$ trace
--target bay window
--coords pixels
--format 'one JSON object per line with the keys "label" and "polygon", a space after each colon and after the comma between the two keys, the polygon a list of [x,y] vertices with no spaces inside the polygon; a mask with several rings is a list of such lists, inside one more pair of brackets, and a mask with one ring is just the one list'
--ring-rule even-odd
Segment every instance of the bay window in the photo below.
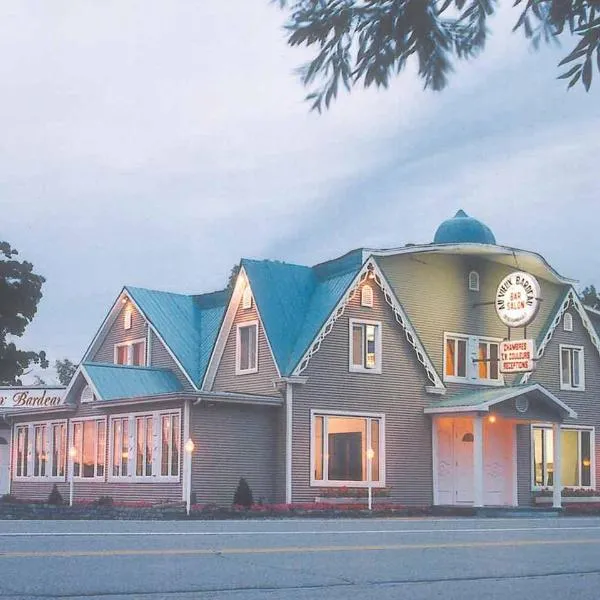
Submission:
{"label": "bay window", "polygon": [[[563,487],[593,487],[594,437],[594,429],[561,428],[561,483]],[[533,487],[552,487],[554,478],[553,449],[553,430],[549,427],[534,426],[532,436]]]}
{"label": "bay window", "polygon": [[181,427],[180,410],[132,414],[112,417],[110,421],[111,459],[110,478],[117,480],[124,478],[144,480],[149,478],[178,479],[180,471],[181,441]]}
{"label": "bay window", "polygon": [[353,372],[364,372],[381,373],[382,361],[381,323],[373,321],[362,321],[350,319],[349,354],[350,359],[349,370]]}
{"label": "bay window", "polygon": [[73,458],[73,476],[79,478],[103,478],[105,473],[106,437],[106,422],[105,418],[97,419],[96,418],[72,421],[72,445],[75,450]]}
{"label": "bay window", "polygon": [[[370,483],[376,486],[384,486],[384,454],[383,415],[331,414],[312,412],[312,437],[311,442],[312,462],[311,485],[350,485],[360,487]],[[368,449],[373,449],[373,457],[370,462],[371,469],[369,473]]]}
{"label": "bay window", "polygon": [[58,481],[65,478],[66,472],[66,421],[44,423],[43,422],[15,425],[14,436],[15,443],[14,454],[14,478],[23,478],[27,477],[40,479],[53,479]]}

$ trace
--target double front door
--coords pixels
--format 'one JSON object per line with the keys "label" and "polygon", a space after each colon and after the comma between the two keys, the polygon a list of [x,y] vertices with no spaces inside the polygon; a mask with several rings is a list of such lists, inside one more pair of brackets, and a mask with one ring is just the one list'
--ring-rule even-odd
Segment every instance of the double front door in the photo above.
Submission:
{"label": "double front door", "polygon": [[[474,441],[473,418],[459,417],[457,418],[438,418],[434,423],[434,433],[437,437],[437,502],[441,505],[472,505],[474,501],[475,475],[474,470]],[[513,504],[514,473],[513,468],[514,436],[514,425],[509,422],[500,420],[492,423],[485,419],[483,429],[484,445],[483,458],[483,504],[495,506]]]}

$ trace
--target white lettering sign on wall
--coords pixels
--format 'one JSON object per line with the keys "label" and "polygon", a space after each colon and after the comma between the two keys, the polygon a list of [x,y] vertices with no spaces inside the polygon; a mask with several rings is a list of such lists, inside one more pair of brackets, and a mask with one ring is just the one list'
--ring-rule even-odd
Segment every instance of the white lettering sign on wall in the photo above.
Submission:
{"label": "white lettering sign on wall", "polygon": [[66,388],[34,388],[13,387],[9,388],[0,388],[0,408],[39,408],[60,406],[64,404]]}
{"label": "white lettering sign on wall", "polygon": [[540,298],[540,287],[535,277],[525,272],[514,272],[503,278],[497,289],[495,302],[497,314],[502,322],[510,327],[523,327],[529,324],[535,317],[539,308]]}
{"label": "white lettering sign on wall", "polygon": [[499,350],[500,356],[500,372],[504,374],[508,374],[530,372],[534,370],[535,366],[534,360],[535,352],[535,344],[534,340],[528,339],[523,340],[507,341],[501,342]]}

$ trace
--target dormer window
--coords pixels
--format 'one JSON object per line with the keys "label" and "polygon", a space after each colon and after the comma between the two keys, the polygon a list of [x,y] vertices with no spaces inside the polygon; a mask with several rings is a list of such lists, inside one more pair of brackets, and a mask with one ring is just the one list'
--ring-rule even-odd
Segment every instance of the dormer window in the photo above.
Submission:
{"label": "dormer window", "polygon": [[144,366],[146,362],[146,343],[145,339],[139,339],[116,344],[115,343],[114,358],[114,363],[120,365],[127,365]]}
{"label": "dormer window", "polygon": [[361,306],[373,308],[373,288],[369,284],[365,284],[361,290]]}
{"label": "dormer window", "polygon": [[477,291],[477,293],[480,289],[480,279],[479,274],[478,272],[473,270],[474,271],[470,271],[468,278],[468,282],[469,290],[472,291]]}
{"label": "dormer window", "polygon": [[252,294],[251,289],[248,285],[244,290],[242,298],[242,308],[245,310],[252,308]]}
{"label": "dormer window", "polygon": [[573,330],[573,319],[571,314],[567,312],[567,313],[564,314],[563,321],[563,330],[566,332],[572,332]]}

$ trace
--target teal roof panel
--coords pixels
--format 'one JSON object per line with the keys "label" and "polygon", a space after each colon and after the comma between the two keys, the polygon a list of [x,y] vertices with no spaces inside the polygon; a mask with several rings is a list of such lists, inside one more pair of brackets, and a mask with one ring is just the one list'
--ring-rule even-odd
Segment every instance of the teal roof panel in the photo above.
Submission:
{"label": "teal roof panel", "polygon": [[94,363],[83,363],[82,367],[100,395],[100,399],[106,401],[127,398],[157,396],[179,392],[184,388],[173,372],[167,369]]}

